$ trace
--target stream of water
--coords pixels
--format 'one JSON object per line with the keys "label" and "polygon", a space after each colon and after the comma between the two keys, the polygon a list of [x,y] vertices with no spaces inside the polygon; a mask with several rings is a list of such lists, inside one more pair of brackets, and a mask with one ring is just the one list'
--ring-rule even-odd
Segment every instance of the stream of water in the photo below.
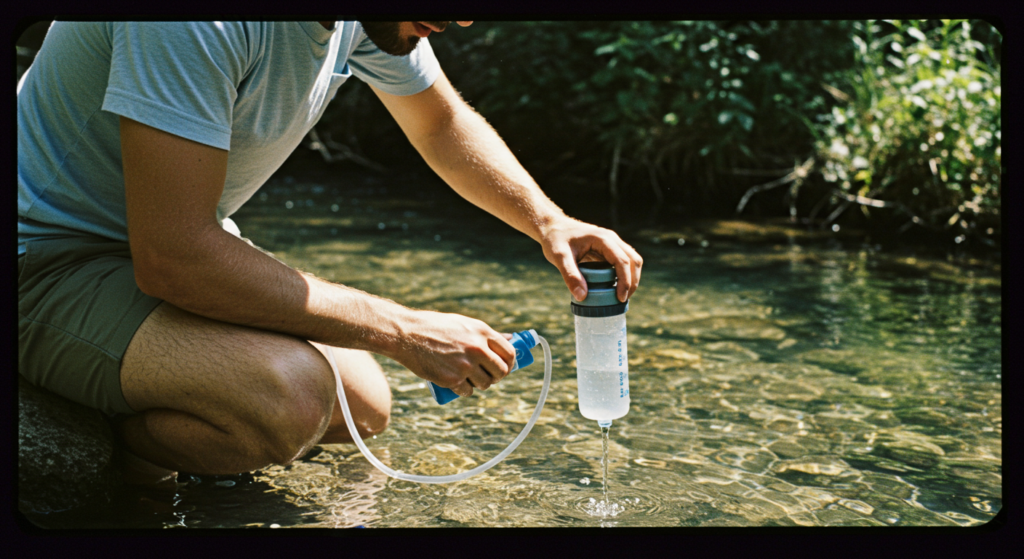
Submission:
{"label": "stream of water", "polygon": [[[551,343],[555,361],[547,405],[529,437],[504,463],[468,481],[445,485],[423,485],[390,479],[370,465],[353,445],[323,445],[294,463],[244,475],[188,477],[173,495],[123,489],[80,509],[31,518],[41,525],[55,527],[263,527],[630,526],[966,526],[988,522],[1002,507],[1001,279],[998,269],[836,244],[669,243],[640,238],[632,242],[646,260],[641,286],[630,303],[628,336],[631,405],[610,436],[578,412],[573,322],[565,283],[532,241],[483,214],[420,198],[392,198],[373,190],[343,192],[323,185],[273,184],[235,216],[243,234],[297,268],[415,307],[476,316],[504,333],[534,328]],[[443,406],[436,405],[423,381],[393,361],[380,357],[394,395],[390,427],[366,443],[376,455],[395,469],[429,475],[451,474],[480,464],[504,448],[530,417],[542,384],[542,366],[527,367],[488,390]]]}

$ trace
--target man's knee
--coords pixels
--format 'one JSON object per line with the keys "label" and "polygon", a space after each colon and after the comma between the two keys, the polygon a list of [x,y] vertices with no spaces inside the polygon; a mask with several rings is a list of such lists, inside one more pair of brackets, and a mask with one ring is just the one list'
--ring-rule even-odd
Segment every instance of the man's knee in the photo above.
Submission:
{"label": "man's knee", "polygon": [[275,355],[267,364],[270,381],[270,394],[265,395],[265,409],[258,413],[257,421],[265,442],[267,454],[274,463],[286,464],[303,455],[322,437],[330,421],[335,399],[333,373],[323,356],[308,344],[297,340],[294,350]]}

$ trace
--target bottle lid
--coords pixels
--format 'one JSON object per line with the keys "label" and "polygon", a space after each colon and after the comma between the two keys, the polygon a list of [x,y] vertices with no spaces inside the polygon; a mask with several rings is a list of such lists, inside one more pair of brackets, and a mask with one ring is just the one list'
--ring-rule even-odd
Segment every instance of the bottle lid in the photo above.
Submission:
{"label": "bottle lid", "polygon": [[615,287],[616,283],[616,272],[613,266],[606,262],[584,262],[578,264],[580,270],[587,282],[588,292],[583,301],[572,301],[571,311],[578,316],[597,317],[612,316],[625,313],[628,308],[628,302],[624,303],[618,300]]}
{"label": "bottle lid", "polygon": [[588,289],[593,284],[600,284],[604,283],[615,282],[617,278],[615,269],[611,264],[604,262],[583,262],[578,265],[581,273],[588,284]]}

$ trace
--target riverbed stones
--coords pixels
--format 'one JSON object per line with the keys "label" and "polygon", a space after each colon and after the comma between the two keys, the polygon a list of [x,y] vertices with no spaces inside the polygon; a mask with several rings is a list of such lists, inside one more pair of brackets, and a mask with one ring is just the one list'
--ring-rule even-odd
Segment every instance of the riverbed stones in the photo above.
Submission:
{"label": "riverbed stones", "polygon": [[676,336],[688,337],[710,340],[765,340],[780,341],[786,338],[785,332],[771,321],[748,317],[734,316],[715,316],[706,318],[670,324],[665,325],[666,331]]}
{"label": "riverbed stones", "polygon": [[797,458],[808,454],[808,450],[802,445],[791,438],[776,440],[768,446],[769,450],[779,457],[784,459]]}
{"label": "riverbed stones", "polygon": [[756,361],[760,359],[760,355],[733,341],[721,341],[707,344],[705,348],[710,351],[708,353],[709,358],[730,363],[750,361]]}
{"label": "riverbed stones", "polygon": [[948,426],[954,421],[947,415],[929,407],[917,407],[905,410],[899,410],[895,412],[898,418],[905,423],[937,427]]}
{"label": "riverbed stones", "polygon": [[810,475],[834,477],[847,473],[851,471],[849,464],[842,460],[837,458],[825,456],[817,456],[813,457],[806,457],[790,460],[781,460],[772,465],[772,470],[777,474],[781,474],[789,472],[797,472]]}
{"label": "riverbed stones", "polygon": [[776,456],[772,453],[758,448],[735,446],[731,446],[713,453],[709,458],[721,464],[757,474],[764,472],[772,462],[776,460]]}
{"label": "riverbed stones", "polygon": [[888,410],[880,410],[872,413],[865,417],[865,421],[874,425],[881,427],[893,427],[898,425],[901,423],[898,417],[892,412]]}
{"label": "riverbed stones", "polygon": [[114,439],[110,428],[100,412],[34,386],[19,375],[18,384],[19,398],[18,447],[18,508],[25,512],[48,513],[68,509],[82,504],[91,496],[110,488],[120,481],[120,474],[114,461]]}
{"label": "riverbed stones", "polygon": [[937,464],[945,454],[941,447],[931,442],[922,436],[898,436],[893,440],[882,441],[875,447],[876,453],[909,465],[920,468],[929,468]]}
{"label": "riverbed stones", "polygon": [[436,444],[425,450],[419,452],[412,458],[409,472],[418,475],[429,475],[433,476],[457,474],[470,469],[478,465],[477,461],[471,457],[469,452],[454,444],[441,443]]}
{"label": "riverbed stones", "polygon": [[672,360],[685,364],[697,362],[701,360],[701,356],[699,354],[676,348],[667,348],[663,349],[655,350],[655,355],[666,357]]}
{"label": "riverbed stones", "polygon": [[797,355],[797,359],[803,362],[817,365],[836,372],[847,374],[856,374],[866,369],[864,364],[863,355],[854,350],[845,350],[826,348],[821,348],[808,351]]}

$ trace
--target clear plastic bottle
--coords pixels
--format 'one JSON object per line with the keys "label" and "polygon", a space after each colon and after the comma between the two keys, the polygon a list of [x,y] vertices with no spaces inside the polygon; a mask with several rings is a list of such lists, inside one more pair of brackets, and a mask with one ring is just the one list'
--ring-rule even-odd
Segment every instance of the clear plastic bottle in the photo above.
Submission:
{"label": "clear plastic bottle", "polygon": [[628,359],[626,337],[626,313],[629,304],[618,302],[615,293],[615,271],[608,263],[580,263],[580,269],[588,283],[588,294],[584,301],[572,303],[572,311],[575,316],[576,338],[576,351],[579,410],[584,417],[595,420],[603,427],[611,426],[611,421],[627,415],[629,407]]}

